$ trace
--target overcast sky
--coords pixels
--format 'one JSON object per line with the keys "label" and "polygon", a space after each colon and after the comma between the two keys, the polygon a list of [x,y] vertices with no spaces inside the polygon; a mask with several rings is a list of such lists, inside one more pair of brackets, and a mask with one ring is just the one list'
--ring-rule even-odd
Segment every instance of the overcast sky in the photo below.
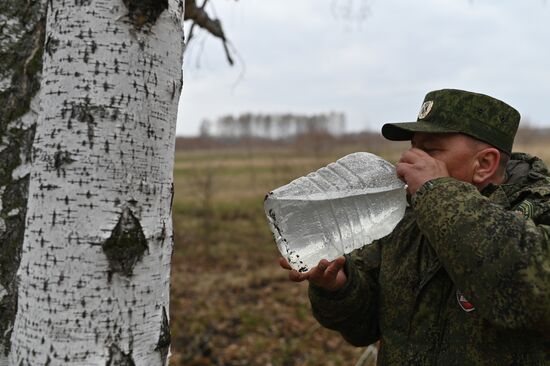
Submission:
{"label": "overcast sky", "polygon": [[[492,95],[516,107],[522,115],[522,121],[541,126],[550,126],[550,5],[542,0],[239,0],[211,0],[215,13],[222,20],[226,33],[238,52],[236,66],[228,66],[221,44],[218,40],[203,34],[190,45],[184,63],[184,84],[177,129],[178,135],[194,135],[198,133],[200,122],[205,118],[213,120],[222,115],[248,112],[261,113],[300,113],[309,114],[334,111],[344,112],[347,117],[347,131],[378,130],[384,122],[415,120],[423,98],[428,91],[447,87],[470,90]],[[346,4],[352,5],[351,18],[343,15]]]}

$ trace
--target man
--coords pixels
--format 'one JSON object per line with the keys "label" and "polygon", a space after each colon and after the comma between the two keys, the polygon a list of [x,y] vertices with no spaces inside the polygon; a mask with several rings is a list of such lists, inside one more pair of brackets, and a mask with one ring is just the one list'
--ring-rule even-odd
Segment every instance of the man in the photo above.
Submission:
{"label": "man", "polygon": [[[309,294],[314,315],[323,326],[339,331],[351,344],[362,346],[380,341],[379,365],[550,365],[550,176],[541,159],[524,154],[510,154],[520,117],[519,113],[507,104],[485,95],[458,90],[446,89],[427,93],[416,122],[385,124],[381,133],[390,140],[411,140],[411,148],[404,152],[396,167],[397,174],[407,185],[411,201],[404,218],[390,235],[334,261],[321,260],[318,266],[303,274],[291,270],[289,276],[292,281],[309,280]],[[291,269],[282,259],[281,266]]]}

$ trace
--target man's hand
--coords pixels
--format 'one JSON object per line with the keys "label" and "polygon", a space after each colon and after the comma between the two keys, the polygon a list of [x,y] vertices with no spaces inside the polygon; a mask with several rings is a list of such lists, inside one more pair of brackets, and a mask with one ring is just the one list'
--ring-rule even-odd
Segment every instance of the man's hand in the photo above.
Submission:
{"label": "man's hand", "polygon": [[445,163],[432,157],[424,151],[417,148],[411,148],[403,153],[399,161],[396,166],[396,171],[399,178],[405,182],[408,186],[407,191],[412,197],[420,187],[426,182],[432,179],[450,176]]}
{"label": "man's hand", "polygon": [[282,268],[289,270],[289,279],[295,282],[300,282],[307,280],[317,286],[329,291],[336,291],[343,287],[347,280],[347,277],[344,270],[345,257],[341,256],[330,262],[324,259],[320,260],[317,266],[312,268],[307,272],[301,273],[291,268],[291,267],[285,258],[279,258],[279,263]]}

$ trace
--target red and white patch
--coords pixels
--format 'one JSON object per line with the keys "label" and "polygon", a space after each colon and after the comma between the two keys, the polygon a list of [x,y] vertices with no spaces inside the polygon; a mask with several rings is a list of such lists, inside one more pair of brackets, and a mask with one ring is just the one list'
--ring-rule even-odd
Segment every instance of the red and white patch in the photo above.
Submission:
{"label": "red and white patch", "polygon": [[458,290],[456,291],[456,295],[458,303],[462,309],[466,312],[470,312],[475,310],[475,306],[465,298],[463,294]]}

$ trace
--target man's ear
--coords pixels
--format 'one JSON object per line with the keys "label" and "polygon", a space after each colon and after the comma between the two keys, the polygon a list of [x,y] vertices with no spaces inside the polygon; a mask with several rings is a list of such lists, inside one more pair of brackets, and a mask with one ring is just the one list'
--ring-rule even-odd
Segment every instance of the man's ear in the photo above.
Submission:
{"label": "man's ear", "polygon": [[475,158],[473,175],[472,180],[474,184],[480,186],[484,186],[489,183],[493,182],[494,178],[497,176],[499,167],[500,159],[500,152],[498,149],[490,147],[482,150],[477,153]]}

